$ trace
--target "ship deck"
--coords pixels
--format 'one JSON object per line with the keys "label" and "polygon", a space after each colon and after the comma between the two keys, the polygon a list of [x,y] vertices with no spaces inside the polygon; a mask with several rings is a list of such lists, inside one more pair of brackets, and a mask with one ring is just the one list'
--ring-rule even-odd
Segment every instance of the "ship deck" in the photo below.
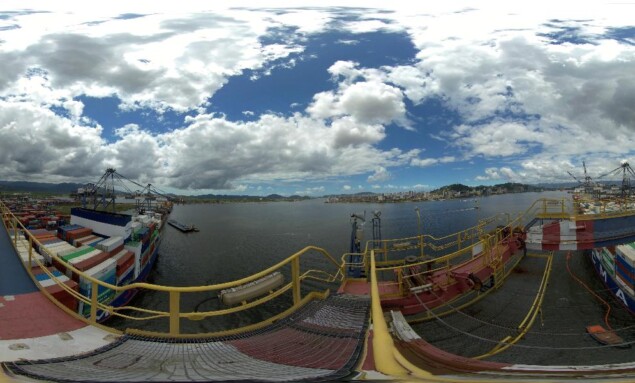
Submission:
{"label": "ship deck", "polygon": [[[610,293],[595,274],[589,258],[580,252],[572,252],[567,262],[568,252],[556,252],[553,257],[552,269],[547,288],[536,319],[522,338],[506,350],[481,359],[493,362],[546,366],[574,366],[632,364],[633,356],[630,346],[635,340],[632,315]],[[471,358],[483,356],[492,350],[507,336],[514,337],[520,333],[519,326],[531,308],[543,275],[546,258],[530,256],[523,258],[502,288],[468,307],[451,314],[432,319],[412,327],[428,343],[441,350],[454,354]],[[612,328],[624,341],[626,347],[617,347],[600,344],[587,333],[586,326],[599,324],[606,328],[604,318],[607,312],[605,302],[611,306],[608,321]],[[580,284],[576,278],[584,282],[602,301]]]}
{"label": "ship deck", "polygon": [[93,350],[110,342],[109,333],[96,327],[88,326],[83,322],[74,318],[53,304],[36,286],[26,271],[11,242],[12,238],[1,226],[0,231],[0,299],[0,361],[6,361],[22,359],[37,359],[72,355]]}

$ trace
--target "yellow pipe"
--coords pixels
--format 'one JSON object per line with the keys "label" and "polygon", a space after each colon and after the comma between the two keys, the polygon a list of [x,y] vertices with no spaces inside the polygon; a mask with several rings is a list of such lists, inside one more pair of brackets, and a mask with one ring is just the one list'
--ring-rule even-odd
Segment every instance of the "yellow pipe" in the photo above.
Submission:
{"label": "yellow pipe", "polygon": [[[548,256],[546,264],[545,269],[541,283],[538,290],[537,296],[535,297],[531,307],[531,311],[537,311],[540,307],[540,303],[541,303],[545,293],[547,283],[550,275],[552,263],[552,256]],[[530,320],[530,313],[529,313],[518,326],[519,329],[524,328]]]}
{"label": "yellow pipe", "polygon": [[407,376],[408,371],[401,366],[397,361],[393,353],[394,345],[392,338],[389,333],[383,314],[379,297],[379,292],[375,267],[374,251],[372,249],[370,253],[371,279],[371,311],[373,327],[373,354],[375,365],[378,371],[385,374],[398,377]]}
{"label": "yellow pipe", "polygon": [[169,329],[170,336],[176,336],[180,334],[180,316],[179,318],[180,310],[180,293],[177,291],[170,291],[169,296],[169,308],[170,312]]}
{"label": "yellow pipe", "polygon": [[497,354],[507,349],[516,343],[525,336],[533,324],[540,310],[543,301],[552,267],[552,257],[547,258],[547,262],[541,283],[536,296],[529,311],[526,316],[518,327],[520,331],[513,339],[510,335],[506,337],[490,351],[479,356],[474,357],[474,359],[483,359]]}

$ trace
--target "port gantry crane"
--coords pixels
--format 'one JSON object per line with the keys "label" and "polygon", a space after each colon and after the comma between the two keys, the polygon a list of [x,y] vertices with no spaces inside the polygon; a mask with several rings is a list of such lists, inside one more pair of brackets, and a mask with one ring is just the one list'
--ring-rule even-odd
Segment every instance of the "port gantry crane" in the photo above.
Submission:
{"label": "port gantry crane", "polygon": [[635,172],[628,162],[629,161],[623,160],[620,166],[598,177],[598,179],[611,175],[615,176],[621,174],[622,176],[621,193],[621,197],[630,197],[632,194],[631,179],[630,181],[631,176],[635,176]]}
{"label": "port gantry crane", "polygon": [[[144,186],[119,174],[114,168],[108,168],[106,171],[96,183],[88,183],[84,187],[79,189],[77,194],[81,199],[82,203],[82,207],[86,208],[90,201],[91,208],[95,210],[101,205],[104,210],[111,206],[112,212],[116,212],[115,203],[117,193],[122,193],[114,187],[117,183],[123,189],[128,196],[132,196],[136,201],[136,207],[137,211],[152,210],[154,202],[158,196],[164,197],[168,202],[173,199],[165,193],[159,190],[151,184]],[[141,188],[141,190],[132,191],[127,183],[135,185]]]}
{"label": "port gantry crane", "polygon": [[584,181],[581,180],[569,171],[566,172],[574,179],[584,187],[584,193],[589,195],[593,195],[597,193],[597,197],[599,197],[600,191],[595,187],[599,185],[593,181],[592,177],[588,174],[586,165],[584,160],[582,161],[584,172]]}

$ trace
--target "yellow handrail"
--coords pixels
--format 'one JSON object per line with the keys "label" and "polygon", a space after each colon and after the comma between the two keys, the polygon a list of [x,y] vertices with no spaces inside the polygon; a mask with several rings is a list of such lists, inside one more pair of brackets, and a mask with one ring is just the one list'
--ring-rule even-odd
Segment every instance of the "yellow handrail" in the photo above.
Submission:
{"label": "yellow handrail", "polygon": [[[32,255],[34,245],[52,259],[63,263],[59,257],[51,252],[38,241],[0,200],[0,210],[2,211],[3,225],[15,235],[13,243],[17,250],[18,232],[25,233],[29,243],[29,265],[35,264],[55,282],[76,299],[90,305],[90,317],[86,318],[65,307],[40,286],[29,267],[26,267],[28,273],[44,294],[57,305],[80,320],[116,332],[120,331],[97,324],[97,311],[103,311],[121,317],[140,321],[161,318],[169,318],[169,333],[152,333],[186,338],[190,334],[181,334],[180,320],[184,318],[195,320],[234,313],[258,306],[280,296],[287,291],[291,291],[293,302],[290,313],[306,303],[306,297],[316,298],[326,296],[322,293],[317,295],[310,292],[303,298],[300,286],[303,280],[314,280],[330,283],[343,279],[343,264],[339,263],[324,249],[313,246],[308,246],[270,267],[253,275],[233,281],[210,285],[183,287],[157,285],[146,283],[136,283],[124,286],[117,286],[95,279],[67,263],[66,267],[91,285],[92,296],[87,297],[75,291],[52,274],[45,265]],[[182,293],[190,293],[213,292],[240,286],[257,280],[283,268],[288,265],[291,269],[291,281],[260,297],[237,306],[202,312],[181,312],[180,303]],[[147,309],[132,306],[112,307],[98,301],[99,285],[117,292],[135,289],[145,289],[168,293],[169,311]],[[300,268],[300,258],[314,251],[325,257],[337,270],[334,275],[322,270],[307,270],[302,272]],[[139,317],[124,314],[119,311],[132,311],[146,315]],[[270,318],[267,322],[275,320]]]}
{"label": "yellow handrail", "polygon": [[527,314],[521,323],[517,326],[518,332],[514,337],[508,336],[499,342],[493,349],[486,353],[472,358],[477,359],[484,359],[495,355],[509,348],[523,338],[529,331],[541,309],[552,268],[553,256],[553,252],[550,252],[547,258],[545,268],[541,282],[533,302]]}
{"label": "yellow handrail", "polygon": [[381,305],[376,273],[374,255],[374,251],[371,249],[370,264],[371,288],[371,311],[373,327],[373,351],[375,364],[378,371],[391,376],[407,376],[407,371],[396,360],[394,354],[394,344],[383,315]]}

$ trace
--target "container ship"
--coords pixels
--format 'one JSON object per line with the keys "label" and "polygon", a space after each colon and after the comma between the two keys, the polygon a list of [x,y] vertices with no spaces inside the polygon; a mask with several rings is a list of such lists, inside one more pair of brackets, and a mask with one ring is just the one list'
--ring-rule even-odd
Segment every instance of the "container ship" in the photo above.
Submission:
{"label": "container ship", "polygon": [[591,250],[590,255],[595,269],[600,278],[611,292],[631,313],[635,315],[635,242],[629,244],[614,246],[610,246]]}
{"label": "container ship", "polygon": [[[39,216],[37,210],[17,211],[17,215],[28,221],[28,230],[35,240],[29,244],[27,233],[18,231],[18,238],[13,238],[24,261],[29,259],[29,246],[32,247],[30,265],[33,274],[37,280],[46,290],[67,307],[85,317],[90,316],[90,304],[79,301],[68,291],[60,286],[61,282],[70,289],[86,297],[92,297],[92,284],[88,276],[112,285],[123,286],[133,283],[145,281],[156,260],[161,239],[161,233],[170,209],[165,206],[155,211],[149,211],[142,214],[131,215],[81,208],[72,208],[70,216],[64,217],[57,215]],[[99,303],[117,307],[125,306],[137,292],[133,289],[117,292],[100,285],[98,291],[98,299]],[[98,310],[96,319],[101,322],[108,318],[109,312]],[[33,228],[41,222],[46,224],[47,228]],[[52,228],[52,221],[60,224],[58,228]],[[46,271],[40,265],[46,266]]]}

